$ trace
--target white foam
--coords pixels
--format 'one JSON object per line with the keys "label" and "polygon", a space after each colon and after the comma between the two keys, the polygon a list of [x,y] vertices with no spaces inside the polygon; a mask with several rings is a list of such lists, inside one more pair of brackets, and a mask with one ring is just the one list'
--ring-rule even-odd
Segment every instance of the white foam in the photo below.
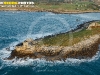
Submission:
{"label": "white foam", "polygon": [[[15,42],[13,42],[6,47],[1,50],[0,51],[0,58],[3,59],[9,57],[12,50],[14,50],[15,46],[20,42],[17,41]],[[9,50],[5,49],[8,48],[9,48]]]}
{"label": "white foam", "polygon": [[44,15],[46,16],[57,15],[51,12],[49,12]]}
{"label": "white foam", "polygon": [[26,37],[25,35],[25,39],[30,38],[36,39],[39,38],[50,35],[54,34],[52,33],[42,33],[38,34],[34,34],[36,35],[32,34],[28,34]]}
{"label": "white foam", "polygon": [[14,47],[20,42],[18,41],[14,42],[12,42],[8,47],[11,49],[9,50],[14,50]]}
{"label": "white foam", "polygon": [[[98,51],[95,56],[90,59],[81,59],[67,58],[64,62],[63,60],[61,61],[57,60],[52,62],[53,61],[47,61],[44,59],[33,59],[27,58],[26,60],[22,58],[18,59],[16,58],[12,60],[4,60],[2,59],[10,55],[11,52],[3,50],[0,51],[0,55],[2,61],[2,65],[11,66],[28,66],[41,67],[48,65],[49,66],[59,65],[60,64],[70,65],[74,66],[72,65],[78,65],[84,62],[88,62],[87,63],[98,60],[100,57],[100,52]],[[2,56],[1,54],[2,52],[3,54]]]}

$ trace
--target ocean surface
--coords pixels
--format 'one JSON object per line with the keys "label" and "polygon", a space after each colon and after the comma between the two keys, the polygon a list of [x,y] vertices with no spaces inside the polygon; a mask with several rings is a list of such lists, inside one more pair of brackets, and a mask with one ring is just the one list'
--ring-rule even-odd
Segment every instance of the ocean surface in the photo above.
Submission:
{"label": "ocean surface", "polygon": [[[17,11],[19,12],[11,11],[0,11],[0,75],[100,75],[100,54],[99,50],[95,56],[94,56],[90,59],[77,59],[69,58],[65,60],[67,61],[58,61],[50,62],[52,61],[47,61],[44,59],[31,59],[27,58],[26,60],[22,59],[16,59],[16,58],[12,60],[3,60],[8,57],[10,56],[11,50],[13,50],[15,45],[23,41],[28,38],[32,38],[35,39],[40,38],[45,36],[54,34],[63,33],[75,28],[82,23],[94,20],[100,20],[100,13],[93,13],[75,14],[56,14],[49,12],[27,12]],[[10,51],[7,51],[6,48],[10,48]],[[100,48],[98,46],[98,51]]]}

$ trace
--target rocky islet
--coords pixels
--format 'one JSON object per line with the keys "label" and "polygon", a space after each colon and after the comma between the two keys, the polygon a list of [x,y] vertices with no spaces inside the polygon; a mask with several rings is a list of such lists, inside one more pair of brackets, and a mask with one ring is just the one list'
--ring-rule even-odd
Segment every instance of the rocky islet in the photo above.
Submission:
{"label": "rocky islet", "polygon": [[[90,36],[90,37],[71,46],[51,46],[41,45],[40,46],[39,41],[31,39],[28,39],[23,42],[18,44],[18,46],[17,44],[15,48],[11,53],[11,54],[8,58],[8,59],[12,59],[16,57],[19,58],[25,58],[29,57],[34,59],[38,58],[42,59],[40,58],[44,58],[44,59],[52,61],[57,60],[65,60],[67,58],[76,58],[81,59],[90,58],[94,56],[98,50],[98,49],[100,42],[100,34],[96,34],[92,36]],[[93,28],[94,26],[95,28],[100,26],[95,22],[94,22],[90,24],[89,25],[87,29],[89,30]],[[84,26],[85,28],[88,26]]]}

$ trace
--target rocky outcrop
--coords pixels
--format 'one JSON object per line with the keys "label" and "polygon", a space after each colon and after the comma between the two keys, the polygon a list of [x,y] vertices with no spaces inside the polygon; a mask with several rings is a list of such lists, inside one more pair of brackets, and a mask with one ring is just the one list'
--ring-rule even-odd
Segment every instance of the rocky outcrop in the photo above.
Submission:
{"label": "rocky outcrop", "polygon": [[88,30],[92,30],[94,28],[100,28],[100,24],[96,22],[94,22],[90,24],[88,28]]}
{"label": "rocky outcrop", "polygon": [[31,39],[26,40],[22,43],[18,44],[15,48],[16,49],[12,51],[11,54],[11,56],[7,59],[12,59],[16,57],[19,58],[25,58],[29,57],[34,59],[37,58],[41,58],[39,59],[43,58],[47,60],[52,60],[50,61],[57,60],[65,60],[67,58],[77,58],[79,59],[90,58],[94,56],[98,50],[98,47],[100,43],[100,34],[98,34],[93,36],[92,36],[88,39],[85,40],[73,45],[73,46],[64,47],[58,46],[43,46],[42,44],[42,46],[38,44],[38,42]]}
{"label": "rocky outcrop", "polygon": [[61,54],[63,55],[63,58],[80,58],[78,59],[86,58],[90,58],[94,56],[98,50],[100,42],[100,35],[99,34],[97,35],[91,36],[89,39],[82,41],[70,47],[65,47]]}
{"label": "rocky outcrop", "polygon": [[[79,42],[80,43],[75,44],[72,46],[48,46],[42,44],[41,46],[39,39],[38,41],[38,39],[34,40],[32,39],[28,39],[21,43],[17,44],[15,48],[11,53],[11,54],[8,58],[8,59],[12,59],[16,57],[19,58],[25,58],[29,57],[34,59],[38,58],[42,59],[40,58],[44,58],[44,59],[53,61],[56,60],[65,60],[67,58],[76,58],[81,59],[90,58],[94,56],[98,50],[98,49],[100,42],[100,34],[96,34],[92,36],[89,36],[91,37],[84,40]],[[78,32],[85,28],[85,29],[87,28],[89,30],[93,30],[91,29],[100,27],[98,23],[100,21],[91,21],[89,22],[84,23],[86,24],[82,24],[77,27],[78,28],[71,31],[74,32]]]}

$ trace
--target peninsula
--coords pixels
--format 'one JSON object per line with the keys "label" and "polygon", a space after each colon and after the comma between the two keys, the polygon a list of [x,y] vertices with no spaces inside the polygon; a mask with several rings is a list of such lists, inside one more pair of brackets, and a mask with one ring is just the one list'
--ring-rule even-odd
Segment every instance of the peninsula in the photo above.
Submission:
{"label": "peninsula", "polygon": [[92,21],[90,22],[89,22],[79,25],[77,29],[73,30],[72,31],[73,38],[71,42],[73,44],[69,45],[68,43],[70,38],[68,38],[69,36],[68,31],[67,33],[63,33],[51,36],[47,36],[43,38],[34,40],[32,39],[28,39],[23,42],[16,45],[14,50],[12,51],[10,56],[7,58],[10,60],[16,57],[19,58],[24,58],[26,59],[28,57],[34,59],[38,58],[43,59],[45,59],[49,61],[60,60],[64,60],[68,58],[70,58],[85,59],[90,58],[94,56],[98,50],[98,49],[100,42],[100,21]]}

